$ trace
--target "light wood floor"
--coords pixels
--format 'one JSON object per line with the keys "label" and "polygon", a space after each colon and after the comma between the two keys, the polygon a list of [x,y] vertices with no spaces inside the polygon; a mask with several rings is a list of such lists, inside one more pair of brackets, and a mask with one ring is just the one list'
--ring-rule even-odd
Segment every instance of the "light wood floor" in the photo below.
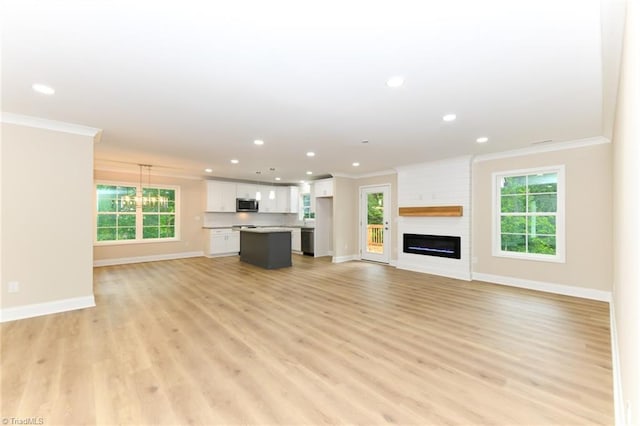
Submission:
{"label": "light wood floor", "polygon": [[326,260],[294,256],[294,268],[268,271],[239,262],[237,257],[211,259],[201,258],[95,268],[96,308],[2,324],[2,417],[42,417],[45,424],[448,424],[613,424],[613,414],[608,304],[475,282],[461,282],[363,262],[332,264]]}

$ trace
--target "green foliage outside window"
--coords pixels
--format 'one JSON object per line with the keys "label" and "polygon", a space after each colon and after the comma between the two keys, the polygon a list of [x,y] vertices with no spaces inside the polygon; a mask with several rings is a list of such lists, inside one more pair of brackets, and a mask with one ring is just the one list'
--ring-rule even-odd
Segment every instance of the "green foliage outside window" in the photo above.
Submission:
{"label": "green foliage outside window", "polygon": [[383,192],[377,193],[367,193],[368,217],[368,224],[373,225],[381,225],[383,222]]}
{"label": "green foliage outside window", "polygon": [[311,211],[311,195],[308,193],[304,193],[306,194],[302,194],[302,218],[305,219],[311,219],[315,218],[315,213]]}
{"label": "green foliage outside window", "polygon": [[[96,241],[113,241],[160,238],[174,238],[176,234],[175,226],[176,218],[176,189],[148,188],[142,188],[141,197],[137,197],[137,187],[99,184],[96,188],[97,216],[96,221]],[[139,223],[141,223],[141,235],[139,235]],[[137,220],[141,216],[142,221]]]}
{"label": "green foliage outside window", "polygon": [[500,246],[503,251],[549,255],[556,255],[556,218],[558,199],[557,187],[558,173],[546,173],[521,176],[503,177],[501,181],[500,196]]}

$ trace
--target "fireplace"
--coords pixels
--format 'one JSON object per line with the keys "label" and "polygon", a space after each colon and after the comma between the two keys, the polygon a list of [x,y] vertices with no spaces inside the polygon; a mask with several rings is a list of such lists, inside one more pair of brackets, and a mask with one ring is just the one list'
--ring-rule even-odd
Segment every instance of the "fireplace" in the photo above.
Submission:
{"label": "fireplace", "polygon": [[413,234],[403,234],[403,252],[424,255],[460,259],[461,257],[461,238],[452,236]]}

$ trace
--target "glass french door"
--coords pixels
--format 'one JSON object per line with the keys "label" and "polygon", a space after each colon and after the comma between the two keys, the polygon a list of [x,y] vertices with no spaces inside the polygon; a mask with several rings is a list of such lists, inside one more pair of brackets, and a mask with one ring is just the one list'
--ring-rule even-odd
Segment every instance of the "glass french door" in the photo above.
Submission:
{"label": "glass french door", "polygon": [[362,259],[367,260],[385,263],[389,263],[390,253],[389,210],[389,185],[382,185],[376,186],[361,187],[360,192],[360,250]]}

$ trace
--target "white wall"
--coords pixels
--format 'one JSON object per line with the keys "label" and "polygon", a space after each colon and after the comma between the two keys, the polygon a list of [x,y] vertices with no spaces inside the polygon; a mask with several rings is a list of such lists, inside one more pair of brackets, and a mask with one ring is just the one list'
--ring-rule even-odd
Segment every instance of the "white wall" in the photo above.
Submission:
{"label": "white wall", "polygon": [[[2,283],[0,307],[3,321],[41,315],[94,305],[92,256],[93,184],[93,143],[98,130],[36,119],[23,118],[12,122],[10,114],[3,114],[1,128],[1,147],[2,225],[0,266]],[[9,282],[18,282],[19,292],[8,293]],[[39,127],[30,127],[26,122],[32,122]]]}
{"label": "white wall", "polygon": [[[473,266],[474,279],[527,287],[607,301],[610,299],[612,266],[611,145],[603,138],[593,141],[594,145],[548,152],[527,153],[506,157],[475,162],[473,168],[473,255],[477,261]],[[565,210],[565,233],[566,259],[564,263],[536,261],[492,256],[492,228],[493,218],[492,207],[493,173],[557,165],[564,165],[566,185]]]}
{"label": "white wall", "polygon": [[315,244],[315,256],[317,257],[334,255],[334,208],[333,197],[317,197],[315,201],[316,203],[315,230],[314,234]]}
{"label": "white wall", "polygon": [[355,180],[351,178],[343,177],[334,177],[333,218],[333,244],[334,256],[333,261],[339,262],[356,259],[358,258],[358,207]]}
{"label": "white wall", "polygon": [[640,73],[640,6],[636,0],[628,3],[622,66],[622,73],[620,82],[613,141],[613,210],[614,214],[613,241],[614,258],[613,271],[614,353],[614,379],[616,395],[617,423],[622,425],[622,418],[626,411],[626,424],[640,424],[640,256],[640,133],[638,128],[640,93],[639,77]]}
{"label": "white wall", "polygon": [[[397,169],[398,195],[398,207],[436,206],[459,205],[463,207],[463,217],[399,217],[397,238],[398,268],[417,271],[467,280],[471,279],[471,169],[471,157],[461,157],[446,160],[402,167]],[[403,233],[443,235],[461,237],[461,259],[454,259],[403,253]]]}

